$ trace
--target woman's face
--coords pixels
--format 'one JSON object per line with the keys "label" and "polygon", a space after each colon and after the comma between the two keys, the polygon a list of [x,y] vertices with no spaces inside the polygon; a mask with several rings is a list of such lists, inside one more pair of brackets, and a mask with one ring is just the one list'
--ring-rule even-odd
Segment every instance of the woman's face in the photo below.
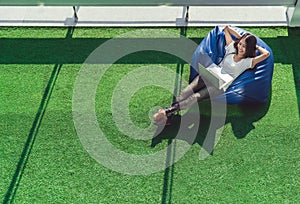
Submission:
{"label": "woman's face", "polygon": [[240,40],[237,46],[238,55],[243,56],[245,55],[246,51],[246,45],[245,38],[244,38]]}

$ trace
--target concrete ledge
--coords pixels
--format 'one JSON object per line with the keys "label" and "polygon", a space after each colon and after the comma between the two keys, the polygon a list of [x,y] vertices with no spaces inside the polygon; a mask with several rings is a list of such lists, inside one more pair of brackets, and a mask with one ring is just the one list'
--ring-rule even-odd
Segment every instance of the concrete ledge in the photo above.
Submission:
{"label": "concrete ledge", "polygon": [[230,24],[238,26],[288,26],[288,21],[286,11],[287,13],[287,7],[278,7],[280,6],[275,7],[265,6],[263,7],[259,6],[245,7],[237,6],[235,7],[190,7],[190,16],[189,25],[192,26],[206,25],[211,26],[223,24]]}
{"label": "concrete ledge", "polygon": [[69,26],[74,25],[75,19],[73,16],[73,11],[72,7],[45,7],[41,6],[37,7],[33,6],[34,7],[0,7],[0,26]]}
{"label": "concrete ledge", "polygon": [[282,6],[270,7],[272,6],[243,7],[224,7],[208,6],[200,7],[192,6],[189,10],[189,21],[185,22],[186,7],[171,7],[166,6],[140,7],[77,7],[78,21],[75,20],[73,9],[72,7],[47,7],[43,6],[23,7],[16,7],[4,6],[0,8],[0,26],[81,26],[118,27],[126,27],[130,26],[139,27],[150,27],[165,26],[169,27],[184,26],[212,26],[225,24],[229,24],[239,26],[288,26],[287,8]]}

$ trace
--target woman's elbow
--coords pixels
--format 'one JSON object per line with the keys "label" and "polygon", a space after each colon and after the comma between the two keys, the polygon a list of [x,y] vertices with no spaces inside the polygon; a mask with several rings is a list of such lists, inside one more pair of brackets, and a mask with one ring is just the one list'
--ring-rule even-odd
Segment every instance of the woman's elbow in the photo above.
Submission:
{"label": "woman's elbow", "polygon": [[266,51],[262,53],[262,57],[263,55],[262,60],[262,61],[266,59],[270,56],[270,52],[266,50]]}

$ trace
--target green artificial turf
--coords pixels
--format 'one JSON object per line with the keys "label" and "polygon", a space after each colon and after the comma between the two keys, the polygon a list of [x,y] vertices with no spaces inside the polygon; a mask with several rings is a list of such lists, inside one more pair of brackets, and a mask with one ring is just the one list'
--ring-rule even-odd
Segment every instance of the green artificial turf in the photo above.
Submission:
{"label": "green artificial turf", "polygon": [[[270,100],[267,104],[251,106],[228,105],[226,118],[222,133],[211,155],[202,160],[199,159],[207,129],[210,123],[210,107],[207,101],[199,104],[201,113],[199,130],[194,141],[185,155],[177,162],[168,168],[147,175],[129,175],[114,171],[98,163],[85,150],[77,134],[72,115],[72,100],[75,81],[84,62],[94,49],[111,39],[131,31],[138,31],[142,28],[4,28],[0,29],[0,122],[1,132],[0,155],[0,193],[3,203],[186,203],[299,203],[299,159],[300,75],[299,29],[281,27],[259,28],[244,28],[263,39],[273,50],[275,63]],[[190,133],[196,127],[189,127],[176,139],[177,132],[173,129],[166,129],[155,139],[150,138],[143,140],[132,138],[125,134],[117,127],[113,117],[112,100],[114,89],[122,79],[140,67],[161,66],[182,74],[183,79],[188,80],[188,64],[182,64],[177,58],[166,53],[147,51],[127,56],[112,65],[105,73],[99,83],[96,94],[95,109],[98,123],[110,143],[116,148],[126,153],[144,156],[154,154],[169,147],[163,161],[166,165],[172,162],[182,145],[189,142]],[[150,126],[149,133],[153,134],[157,129],[151,124],[151,115],[159,106],[164,107],[172,102],[172,93],[156,86],[145,86],[133,94],[128,103],[130,118],[135,126],[142,129]],[[189,28],[185,31],[187,37],[199,43],[212,28]],[[180,87],[180,80],[174,74],[174,79],[170,81],[175,90]],[[182,30],[173,28],[163,28],[179,36]],[[116,156],[107,154],[107,159],[115,160]]]}

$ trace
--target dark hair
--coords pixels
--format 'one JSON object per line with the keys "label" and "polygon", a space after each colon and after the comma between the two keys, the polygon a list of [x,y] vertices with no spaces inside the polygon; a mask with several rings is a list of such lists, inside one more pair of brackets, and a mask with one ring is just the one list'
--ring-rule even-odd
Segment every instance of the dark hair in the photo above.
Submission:
{"label": "dark hair", "polygon": [[234,43],[234,47],[236,50],[236,54],[238,51],[237,46],[239,42],[243,39],[245,39],[246,47],[246,51],[244,56],[245,58],[250,57],[252,58],[256,56],[256,48],[257,40],[255,36],[249,33],[246,33],[242,35],[241,38],[237,39]]}

